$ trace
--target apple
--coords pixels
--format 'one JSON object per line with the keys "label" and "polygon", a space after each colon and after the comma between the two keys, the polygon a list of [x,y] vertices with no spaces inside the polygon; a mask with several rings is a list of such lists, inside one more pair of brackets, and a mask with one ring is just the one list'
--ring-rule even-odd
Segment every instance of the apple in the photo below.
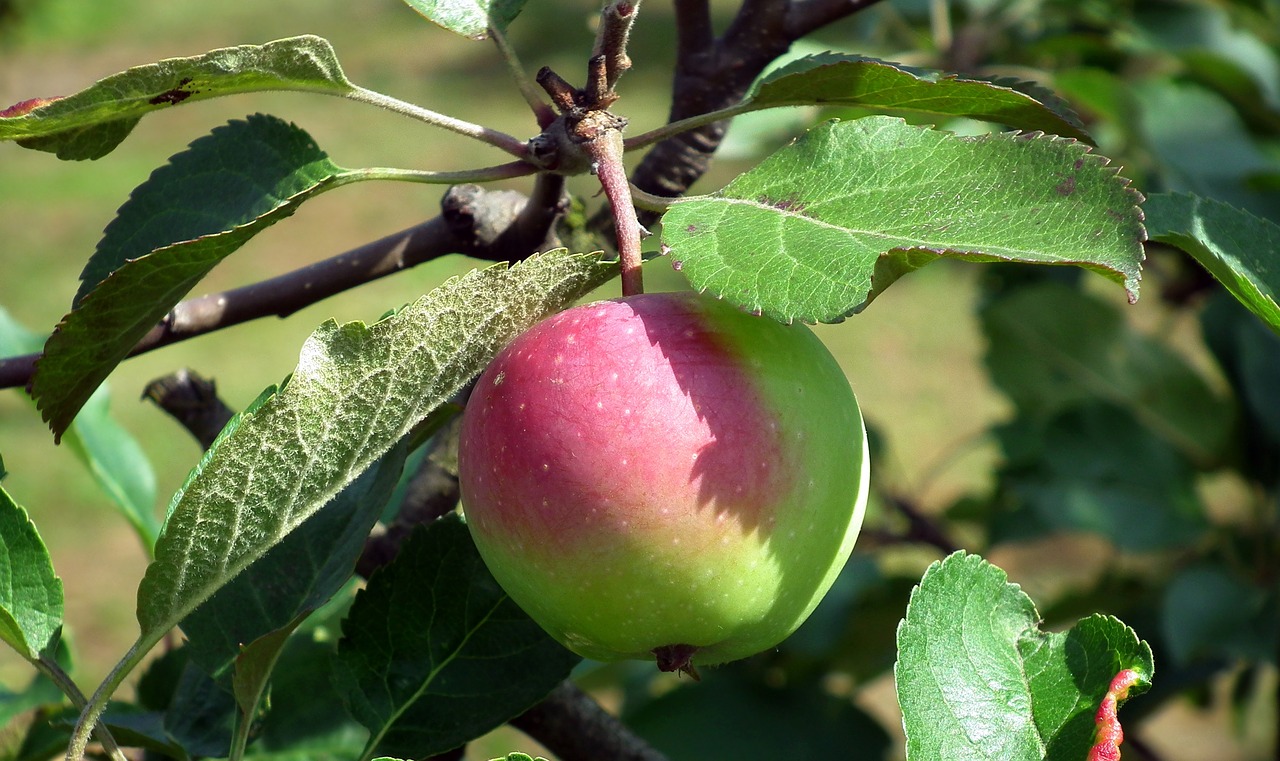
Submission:
{"label": "apple", "polygon": [[655,659],[665,671],[736,660],[776,646],[804,621],[828,589],[851,552],[866,506],[869,470],[864,423],[847,379],[824,345],[803,324],[783,325],[698,294],[643,294],[571,308],[536,325],[501,351],[477,382],[461,421],[459,468],[464,513],[475,543],[496,580],[533,619],[570,650],[594,660]]}

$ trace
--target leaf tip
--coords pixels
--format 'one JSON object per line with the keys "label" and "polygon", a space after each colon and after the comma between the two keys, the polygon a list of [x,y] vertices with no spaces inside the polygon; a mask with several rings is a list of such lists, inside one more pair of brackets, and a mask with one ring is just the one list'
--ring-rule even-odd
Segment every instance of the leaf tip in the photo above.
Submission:
{"label": "leaf tip", "polygon": [[26,115],[34,111],[58,100],[60,100],[65,96],[54,96],[50,97],[40,97],[24,100],[14,104],[0,111],[0,118],[14,118]]}

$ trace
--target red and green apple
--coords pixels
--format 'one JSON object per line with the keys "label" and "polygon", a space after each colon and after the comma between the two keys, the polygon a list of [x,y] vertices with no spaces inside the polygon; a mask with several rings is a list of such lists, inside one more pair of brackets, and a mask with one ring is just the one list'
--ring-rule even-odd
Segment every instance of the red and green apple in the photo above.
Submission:
{"label": "red and green apple", "polygon": [[463,414],[459,466],[465,516],[479,551],[499,583],[530,616],[566,647],[596,660],[654,659],[667,671],[732,661],[774,647],[802,623],[827,591],[851,552],[866,506],[869,466],[863,421],[848,381],[832,356],[810,329],[748,314],[708,296],[663,293],[641,295],[575,307],[538,324],[504,349],[481,376]]}

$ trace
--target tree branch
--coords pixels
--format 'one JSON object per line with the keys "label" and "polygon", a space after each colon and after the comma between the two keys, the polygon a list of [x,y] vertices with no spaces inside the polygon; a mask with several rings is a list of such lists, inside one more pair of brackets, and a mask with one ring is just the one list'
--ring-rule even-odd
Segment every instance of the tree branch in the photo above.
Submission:
{"label": "tree branch", "polygon": [[605,91],[612,94],[618,80],[632,65],[627,50],[630,33],[636,17],[640,0],[614,0],[603,8],[597,37],[593,50],[593,57],[604,56],[605,83]]}
{"label": "tree branch", "polygon": [[[733,106],[740,102],[765,67],[788,50],[792,42],[820,27],[875,4],[878,0],[794,0],[784,3],[774,0],[746,0],[722,37],[710,42],[710,20],[701,0],[681,0],[676,7],[681,21],[692,24],[688,31],[681,27],[673,85],[672,104],[667,121],[676,121]],[[633,183],[645,192],[666,197],[680,196],[708,170],[711,156],[720,145],[728,128],[723,120],[671,137],[657,144],[642,160],[632,175]],[[641,215],[642,224],[651,224],[658,215],[650,212]],[[592,222],[598,230],[608,223],[601,215]]]}
{"label": "tree branch", "polygon": [[786,21],[787,33],[794,39],[798,39],[818,29],[876,4],[882,0],[794,0]]}
{"label": "tree branch", "polygon": [[666,761],[666,757],[654,749],[617,719],[606,711],[588,694],[569,681],[564,681],[540,703],[509,723],[550,749],[562,761],[597,761],[604,758],[613,761]]}
{"label": "tree branch", "polygon": [[[441,216],[352,250],[265,281],[226,291],[185,300],[177,305],[128,354],[134,356],[187,339],[263,317],[284,317],[336,294],[449,254],[462,254],[490,261],[520,261],[535,252],[559,245],[553,231],[554,221],[565,210],[564,178],[540,172],[535,183],[532,203],[516,191],[489,191],[474,185],[452,186],[441,200]],[[38,353],[0,360],[0,388],[23,387],[31,380]]]}
{"label": "tree branch", "polygon": [[676,29],[676,45],[677,59],[686,59],[706,51],[714,45],[714,34],[708,0],[675,0],[674,5]]}
{"label": "tree branch", "polygon": [[417,526],[429,524],[450,513],[457,507],[460,497],[458,475],[445,465],[447,450],[454,446],[459,419],[455,419],[449,426],[437,432],[424,459],[410,481],[406,494],[393,519],[385,528],[377,529],[368,537],[355,569],[356,573],[366,579],[377,569],[390,563],[398,554],[401,546]]}
{"label": "tree branch", "polygon": [[153,402],[177,421],[197,440],[203,450],[208,450],[235,413],[217,396],[216,383],[211,379],[206,379],[188,369],[184,368],[150,382],[143,392],[143,398]]}

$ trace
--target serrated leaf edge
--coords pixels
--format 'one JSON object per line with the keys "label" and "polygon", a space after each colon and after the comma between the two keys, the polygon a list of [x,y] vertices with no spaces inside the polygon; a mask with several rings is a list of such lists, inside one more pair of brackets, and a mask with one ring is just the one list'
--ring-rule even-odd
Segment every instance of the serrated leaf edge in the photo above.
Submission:
{"label": "serrated leaf edge", "polygon": [[[1074,261],[1049,262],[1021,260],[982,252],[924,246],[891,248],[880,253],[876,265],[895,254],[908,254],[913,251],[927,252],[941,258],[975,261],[1002,261],[1044,266],[1077,266],[1113,280],[1118,276],[1131,305],[1137,303],[1142,275],[1142,264],[1146,259],[1146,252],[1141,247],[1148,239],[1142,205],[1146,199],[1133,185],[1131,180],[1121,174],[1122,166],[1114,165],[1111,158],[1094,152],[1093,146],[1076,138],[1039,131],[1007,131],[971,136],[961,136],[931,124],[909,124],[897,117],[890,117],[910,127],[950,135],[958,139],[972,141],[1001,139],[1076,144],[1082,153],[1082,160],[1093,160],[1099,169],[1112,175],[1112,182],[1118,182],[1133,204],[1129,209],[1134,214],[1137,231],[1138,258],[1132,274],[1103,265]],[[822,324],[838,324],[860,313],[897,278],[877,290],[874,269],[867,297],[860,303],[839,314],[823,315],[800,313],[788,315],[766,314],[761,307],[753,308],[725,298],[725,293],[711,290],[709,286],[694,287],[699,294],[733,304],[746,312],[757,316],[764,315],[788,325],[796,321],[809,325]],[[727,186],[710,194],[677,199],[675,203],[703,200],[711,200],[758,205],[750,200],[723,196]],[[875,236],[877,231],[860,231],[868,235]],[[806,130],[807,134],[821,125],[816,125]],[[842,120],[832,118],[823,124]]]}

